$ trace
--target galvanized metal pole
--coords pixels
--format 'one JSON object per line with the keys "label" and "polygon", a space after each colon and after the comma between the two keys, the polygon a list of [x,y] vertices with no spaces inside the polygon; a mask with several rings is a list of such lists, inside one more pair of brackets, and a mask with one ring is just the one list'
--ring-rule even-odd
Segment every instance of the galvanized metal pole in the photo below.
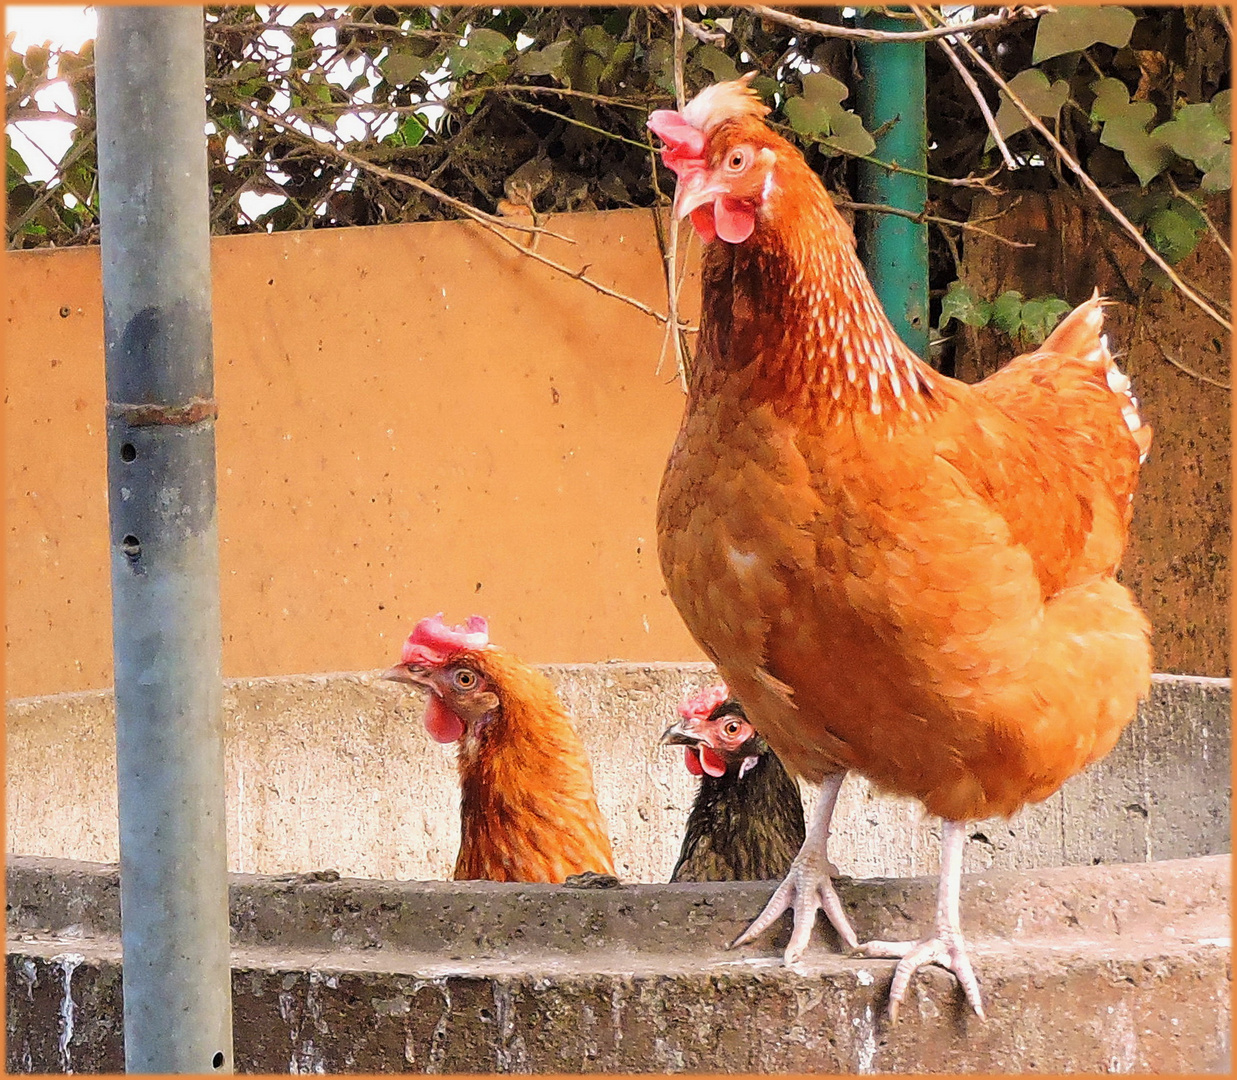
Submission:
{"label": "galvanized metal pole", "polygon": [[[927,161],[925,42],[897,43],[860,43],[856,49],[860,76],[856,95],[860,118],[869,131],[877,132],[875,157],[924,174]],[[855,225],[860,255],[882,304],[903,340],[921,356],[927,357],[929,321],[927,226],[901,216],[872,212],[860,214]],[[927,193],[926,178],[860,161],[858,190],[860,201],[888,205],[918,214],[924,211]],[[874,11],[863,17],[863,25],[874,30],[905,30],[909,24]]]}
{"label": "galvanized metal pole", "polygon": [[108,435],[107,440],[117,728],[125,1051],[127,1071],[153,1073],[230,1073],[233,1067],[224,785],[208,197],[206,161],[203,14],[201,7],[100,7],[96,61]]}

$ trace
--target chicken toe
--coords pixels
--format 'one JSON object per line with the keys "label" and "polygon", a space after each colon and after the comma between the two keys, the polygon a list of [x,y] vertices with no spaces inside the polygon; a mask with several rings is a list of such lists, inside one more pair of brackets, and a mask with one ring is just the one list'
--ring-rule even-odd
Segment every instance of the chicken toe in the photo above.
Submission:
{"label": "chicken toe", "polygon": [[891,1022],[895,1022],[914,974],[922,967],[933,963],[954,973],[969,1004],[981,1020],[986,1019],[979,988],[960,928],[959,900],[962,854],[966,839],[966,822],[944,821],[942,841],[942,854],[934,935],[917,942],[871,940],[856,948],[859,955],[875,958],[899,958],[889,990],[888,1016]]}
{"label": "chicken toe", "polygon": [[823,780],[806,838],[786,877],[778,887],[761,913],[729,947],[734,948],[749,943],[765,931],[788,909],[793,909],[794,927],[784,954],[785,963],[789,966],[800,960],[809,942],[817,910],[823,911],[847,948],[855,949],[858,940],[832,882],[836,869],[828,858],[827,850],[830,824],[837,797],[846,773],[838,773]]}

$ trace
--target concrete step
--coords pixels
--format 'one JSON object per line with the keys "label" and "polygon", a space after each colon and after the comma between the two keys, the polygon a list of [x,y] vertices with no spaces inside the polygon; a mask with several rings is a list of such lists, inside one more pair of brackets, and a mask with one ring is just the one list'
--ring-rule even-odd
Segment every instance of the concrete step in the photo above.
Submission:
{"label": "concrete step", "polygon": [[[227,680],[225,687],[228,847],[232,870],[265,873],[302,872],[331,866],[345,876],[379,879],[445,879],[451,874],[459,842],[458,785],[452,750],[434,745],[421,727],[422,698],[366,673]],[[974,824],[963,867],[971,872],[1186,858],[1227,852],[1230,844],[1230,681],[1157,674],[1150,697],[1111,754],[1045,801],[1008,819]],[[657,744],[684,693],[714,680],[710,665],[613,663],[545,666],[576,721],[593,765],[599,803],[609,825],[620,878],[645,882],[666,881],[674,864],[696,786],[677,752]],[[106,862],[117,860],[114,699],[101,692],[7,702],[7,852]],[[859,777],[850,777],[842,789],[833,823],[830,855],[843,871],[859,877],[906,877],[935,872],[939,856],[939,822],[924,817],[918,803],[879,796]]]}
{"label": "concrete step", "polygon": [[[986,873],[964,877],[961,911],[990,1018],[983,1024],[967,1012],[952,976],[935,968],[918,975],[902,1021],[891,1029],[881,1014],[893,963],[841,957],[824,929],[802,963],[787,971],[778,958],[789,931],[788,918],[758,944],[730,953],[724,947],[763,905],[773,883],[620,887],[606,890],[486,883],[327,881],[237,875],[232,881],[233,986],[237,1071],[424,1071],[447,1072],[692,1071],[696,1072],[1145,1071],[1188,1072],[1226,1070],[1229,1053],[1229,859],[1213,857],[1143,864]],[[123,1066],[116,868],[15,857],[8,865],[8,1067],[10,1071],[117,1071]],[[838,889],[860,936],[918,936],[931,922],[934,880],[840,880]]]}

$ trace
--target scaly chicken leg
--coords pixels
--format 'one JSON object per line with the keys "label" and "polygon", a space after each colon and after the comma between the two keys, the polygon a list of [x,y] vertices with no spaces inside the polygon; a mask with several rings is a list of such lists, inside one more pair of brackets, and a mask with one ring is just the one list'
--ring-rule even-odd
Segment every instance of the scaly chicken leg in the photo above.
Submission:
{"label": "scaly chicken leg", "polygon": [[875,958],[899,958],[889,992],[889,1019],[894,1023],[912,977],[919,968],[934,963],[954,973],[969,1003],[981,1020],[986,1019],[977,980],[972,968],[960,927],[959,898],[963,850],[966,839],[966,822],[944,820],[942,835],[942,851],[934,936],[915,942],[869,941],[858,947],[858,954]]}
{"label": "scaly chicken leg", "polygon": [[759,916],[729,947],[734,948],[750,942],[762,933],[784,912],[793,905],[794,927],[784,954],[785,963],[790,966],[801,957],[809,941],[817,910],[822,910],[848,948],[855,949],[858,941],[832,883],[832,876],[838,872],[827,856],[830,825],[838,794],[846,774],[842,772],[827,777],[823,780],[805,840],[787,875]]}

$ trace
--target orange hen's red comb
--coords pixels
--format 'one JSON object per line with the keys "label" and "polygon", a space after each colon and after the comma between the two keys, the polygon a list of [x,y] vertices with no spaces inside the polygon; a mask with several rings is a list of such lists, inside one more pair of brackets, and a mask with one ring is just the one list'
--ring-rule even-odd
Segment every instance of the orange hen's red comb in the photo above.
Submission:
{"label": "orange hen's red comb", "polygon": [[487,619],[476,615],[470,616],[463,626],[449,627],[444,623],[441,612],[434,616],[424,618],[418,622],[404,644],[401,655],[401,664],[413,663],[431,666],[443,665],[451,654],[463,650],[474,650],[486,648],[489,644]]}

